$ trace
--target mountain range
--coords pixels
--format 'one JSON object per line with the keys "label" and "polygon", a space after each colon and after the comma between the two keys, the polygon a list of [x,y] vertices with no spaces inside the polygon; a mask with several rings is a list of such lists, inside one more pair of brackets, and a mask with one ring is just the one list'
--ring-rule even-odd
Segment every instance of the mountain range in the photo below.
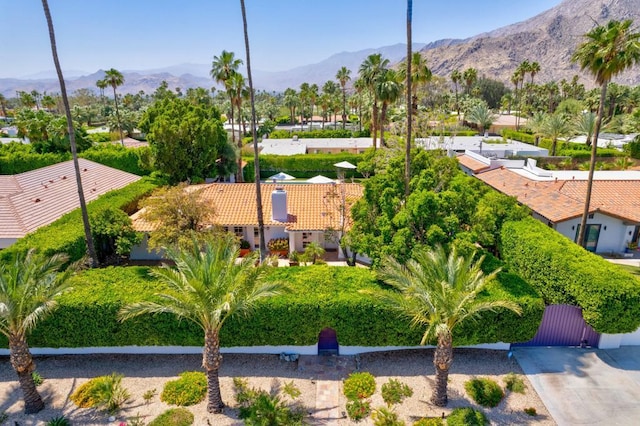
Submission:
{"label": "mountain range", "polygon": [[[428,44],[414,43],[414,50],[421,50],[434,74],[448,77],[454,69],[462,70],[472,67],[478,70],[479,75],[486,75],[510,85],[510,78],[518,65],[524,60],[539,62],[541,70],[535,79],[539,82],[554,80],[569,79],[576,74],[581,75],[583,83],[589,87],[593,86],[593,79],[580,71],[570,59],[577,46],[584,40],[582,36],[597,24],[604,24],[611,19],[631,19],[640,24],[640,0],[565,0],[558,5],[532,18],[466,39],[443,39]],[[334,79],[338,69],[343,66],[351,69],[353,78],[362,62],[371,53],[380,53],[392,63],[400,62],[406,54],[406,44],[397,44],[391,46],[338,53],[320,62],[283,71],[273,72],[254,70],[255,87],[266,91],[282,91],[289,87],[298,88],[302,82],[315,83],[320,86],[327,80]],[[118,89],[122,93],[135,93],[141,90],[151,94],[164,79],[170,88],[211,87],[216,85],[209,76],[210,64],[181,64],[159,69],[123,71],[126,83]],[[7,96],[14,96],[16,91],[24,90],[28,91],[35,90],[53,93],[59,91],[57,82],[50,73],[51,78],[15,79],[0,79],[0,92]],[[69,92],[82,88],[96,88],[95,82],[103,77],[104,71],[100,70],[94,73],[67,78]],[[620,74],[616,81],[626,84],[640,84],[640,70],[636,69]],[[74,71],[68,75],[79,75],[79,71]],[[45,72],[32,77],[47,76]]]}

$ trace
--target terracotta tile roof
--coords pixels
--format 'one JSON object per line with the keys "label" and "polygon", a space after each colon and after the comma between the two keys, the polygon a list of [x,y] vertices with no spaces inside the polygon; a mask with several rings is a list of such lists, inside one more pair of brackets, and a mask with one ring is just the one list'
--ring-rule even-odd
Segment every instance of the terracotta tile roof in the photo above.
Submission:
{"label": "terracotta tile roof", "polygon": [[459,163],[470,170],[474,173],[477,173],[481,171],[489,168],[489,165],[475,159],[468,155],[462,154],[456,157]]}
{"label": "terracotta tile roof", "polygon": [[[78,197],[73,162],[69,161],[11,176],[0,176],[0,238],[19,238],[35,230],[56,220],[63,215],[79,207]],[[79,159],[85,197],[87,202],[97,199],[101,195],[112,190],[121,188],[140,179],[138,176],[115,169],[84,159]]]}
{"label": "terracotta tile roof", "polygon": [[[324,230],[330,228],[336,229],[340,227],[340,208],[342,195],[340,185],[330,184],[262,184],[263,212],[265,226],[283,226],[290,231],[305,231]],[[255,183],[214,183],[206,185],[201,195],[211,201],[215,209],[214,223],[224,226],[257,226],[257,218],[255,198]],[[272,192],[281,185],[287,193],[287,208],[288,218],[287,222],[274,221],[272,217]],[[351,205],[362,196],[363,188],[360,184],[346,183],[344,187],[348,214]],[[136,230],[143,232],[148,232],[154,230],[154,225],[141,219],[141,211],[132,216],[133,225]]]}
{"label": "terracotta tile roof", "polygon": [[[504,168],[500,168],[479,174],[478,178],[501,192],[517,198],[519,202],[526,205],[539,214],[555,223],[581,216],[583,212],[587,185],[587,181],[579,180],[534,181]],[[590,212],[599,211],[603,213],[633,222],[640,222],[640,180],[594,180],[593,185]]]}

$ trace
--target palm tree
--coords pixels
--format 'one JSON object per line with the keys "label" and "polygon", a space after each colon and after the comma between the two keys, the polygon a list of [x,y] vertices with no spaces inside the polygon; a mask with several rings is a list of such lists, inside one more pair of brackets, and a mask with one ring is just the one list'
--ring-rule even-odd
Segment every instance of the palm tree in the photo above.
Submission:
{"label": "palm tree", "polygon": [[214,56],[212,63],[212,67],[210,71],[211,76],[217,83],[221,83],[227,90],[231,105],[231,113],[232,137],[232,142],[235,143],[235,133],[233,127],[234,121],[232,92],[228,91],[228,81],[232,75],[236,73],[243,61],[235,58],[234,52],[223,50],[220,56]]}
{"label": "palm tree", "polygon": [[58,57],[53,24],[47,0],[42,0],[43,7],[47,22],[52,53],[54,63],[61,90],[61,95],[64,107],[68,130],[70,145],[76,180],[76,184],[81,212],[90,265],[93,267],[97,267],[97,257],[93,241],[81,177],[77,154],[77,147],[75,137],[75,132],[64,79]]}
{"label": "palm tree", "polygon": [[252,77],[250,55],[250,50],[246,14],[244,0],[240,0],[243,23],[243,27],[247,66],[247,75],[250,95],[251,117],[251,131],[253,140],[254,158],[254,176],[256,195],[257,216],[260,244],[260,260],[264,261],[267,251],[265,239],[261,189],[260,178],[260,170],[259,155],[256,126],[257,122],[256,117],[255,100],[255,96]]}
{"label": "palm tree", "polygon": [[530,74],[531,78],[531,83],[533,86],[534,80],[534,76],[540,72],[541,68],[539,64],[540,63],[533,61],[535,62],[530,63],[529,66],[528,70]]}
{"label": "palm tree", "polygon": [[4,95],[0,93],[0,109],[2,110],[2,114],[5,119],[7,117],[6,104],[6,99]]}
{"label": "palm tree", "polygon": [[490,128],[490,127],[496,119],[496,115],[493,115],[485,103],[479,103],[472,108],[465,116],[465,120],[475,124],[479,127],[480,133],[482,135],[484,134],[485,130]]}
{"label": "palm tree", "polygon": [[314,113],[314,108],[316,101],[317,98],[319,94],[319,89],[318,85],[314,83],[309,86],[308,93],[308,99],[310,103],[311,111],[311,117],[309,123],[309,130],[312,130],[313,119]]}
{"label": "palm tree", "polygon": [[342,93],[342,99],[343,103],[342,112],[342,129],[345,130],[347,116],[346,113],[346,86],[347,82],[351,79],[350,75],[352,71],[344,66],[337,71],[336,78],[339,82],[341,87]]}
{"label": "palm tree", "polygon": [[190,321],[202,328],[204,335],[203,367],[207,373],[208,396],[207,410],[212,413],[222,413],[224,406],[220,391],[218,373],[222,360],[220,349],[219,334],[223,325],[231,316],[248,314],[260,299],[278,294],[282,287],[278,284],[265,283],[266,264],[255,266],[258,253],[253,252],[239,260],[239,247],[233,235],[223,235],[200,244],[195,239],[191,248],[181,251],[174,248],[167,248],[168,258],[175,262],[175,269],[165,265],[161,268],[153,269],[150,273],[168,286],[167,292],[157,294],[157,301],[144,301],[124,306],[119,313],[119,319],[124,320],[145,314],[171,313],[182,319]]}
{"label": "palm tree", "polygon": [[564,138],[570,136],[572,131],[572,127],[569,121],[564,114],[556,113],[547,116],[542,125],[541,130],[542,135],[552,140],[552,145],[551,156],[555,156],[556,152],[557,142],[559,138]]}
{"label": "palm tree", "polygon": [[112,68],[104,72],[105,76],[104,80],[107,84],[113,88],[116,113],[118,124],[121,143],[124,147],[123,134],[117,97],[116,88],[124,84],[124,76],[117,69]]}
{"label": "palm tree", "polygon": [[381,146],[386,146],[385,142],[384,133],[386,121],[388,106],[396,102],[402,94],[403,88],[401,82],[401,78],[398,72],[392,69],[386,69],[380,76],[377,81],[375,87],[375,92],[377,97],[381,103],[380,117],[379,121],[380,133],[380,140]]}
{"label": "palm tree", "polygon": [[291,124],[294,125],[296,117],[295,112],[296,108],[300,105],[300,100],[295,90],[291,88],[287,88],[284,93],[284,105],[288,108],[290,112]]}
{"label": "palm tree", "polygon": [[418,104],[418,89],[430,81],[432,77],[431,71],[428,67],[425,58],[418,52],[413,52],[411,55],[411,60],[401,64],[400,70],[400,74],[403,80],[406,80],[407,75],[406,72],[409,65],[411,68],[411,81],[408,83],[412,86],[410,90],[411,96],[411,105],[412,113],[416,115]]}
{"label": "palm tree", "polygon": [[640,62],[640,33],[631,30],[632,20],[617,21],[613,20],[603,26],[597,26],[585,35],[586,41],[579,45],[571,60],[579,63],[581,70],[588,70],[595,78],[596,84],[600,85],[601,90],[597,116],[594,130],[585,204],[578,236],[578,243],[584,246],[584,238],[587,219],[589,213],[597,151],[597,141],[601,126],[606,96],[607,86],[613,77],[628,68]]}
{"label": "palm tree", "polygon": [[591,145],[591,138],[593,134],[597,117],[596,113],[588,111],[578,115],[575,120],[573,124],[575,133],[586,136],[586,145],[589,146]]}
{"label": "palm tree", "polygon": [[18,376],[19,383],[23,394],[25,405],[25,413],[30,414],[41,411],[44,407],[43,401],[37,390],[32,375],[35,367],[27,341],[27,336],[41,320],[45,318],[57,307],[56,298],[63,292],[69,288],[68,281],[71,269],[61,274],[56,273],[67,260],[66,255],[58,254],[51,256],[38,256],[32,248],[26,254],[22,253],[18,255],[13,263],[0,263],[0,332],[8,338],[11,364]]}
{"label": "palm tree", "polygon": [[458,86],[462,81],[462,76],[459,70],[456,69],[452,72],[450,77],[454,85],[455,95],[456,110],[457,110],[458,118],[459,120],[460,114],[460,109],[458,99]]}
{"label": "palm tree", "polygon": [[468,68],[463,72],[462,76],[463,80],[465,83],[465,93],[468,95],[472,94],[471,93],[471,89],[473,85],[477,80],[478,76],[477,74],[477,70],[474,68]]}
{"label": "palm tree", "polygon": [[[246,91],[245,79],[242,74],[235,72],[230,75],[225,84],[230,95],[232,112],[231,116],[233,121],[233,110],[234,106],[237,107],[238,113],[238,121],[242,122],[242,112],[241,108],[242,104],[242,100]],[[239,182],[243,182],[242,167],[242,158],[241,154],[242,146],[242,137],[238,137],[238,171],[236,181]],[[241,124],[238,124],[239,132]],[[232,133],[233,131],[233,124],[232,126]]]}
{"label": "palm tree", "polygon": [[534,136],[535,140],[534,146],[538,146],[540,137],[544,135],[544,127],[547,120],[547,114],[540,112],[536,112],[527,122],[527,126],[532,132]]}
{"label": "palm tree", "polygon": [[[407,119],[407,131],[405,145],[405,168],[404,175],[405,199],[409,198],[411,147],[412,137],[413,111],[415,102],[417,113],[417,86],[414,90],[412,86],[414,64],[420,71],[422,67],[418,61],[422,60],[420,53],[414,62],[412,55],[412,0],[407,0],[407,17],[406,21],[407,41],[407,56],[405,82],[406,80],[406,97]],[[431,77],[431,73],[426,66],[426,61],[423,66],[429,73],[429,80]],[[415,101],[414,100],[414,91],[416,92]]]}
{"label": "palm tree", "polygon": [[421,346],[436,339],[436,348],[434,354],[434,364],[436,372],[436,387],[431,400],[436,406],[446,406],[448,401],[447,394],[448,373],[453,361],[453,331],[459,324],[468,319],[478,317],[480,313],[504,308],[520,314],[521,310],[519,306],[511,301],[501,300],[483,301],[476,298],[497,274],[499,269],[485,275],[481,268],[484,256],[475,261],[475,255],[466,258],[458,257],[455,248],[447,255],[441,246],[431,250],[415,250],[413,258],[404,264],[390,257],[384,259],[379,274],[380,278],[397,289],[400,293],[381,295],[384,302],[412,320],[412,325],[426,327],[421,342]]}
{"label": "palm tree", "polygon": [[365,85],[373,95],[372,114],[373,148],[377,149],[377,135],[379,119],[378,114],[378,101],[377,92],[375,88],[378,80],[383,73],[387,68],[389,64],[389,60],[383,58],[381,54],[371,54],[362,63],[359,70],[360,77],[363,81]]}

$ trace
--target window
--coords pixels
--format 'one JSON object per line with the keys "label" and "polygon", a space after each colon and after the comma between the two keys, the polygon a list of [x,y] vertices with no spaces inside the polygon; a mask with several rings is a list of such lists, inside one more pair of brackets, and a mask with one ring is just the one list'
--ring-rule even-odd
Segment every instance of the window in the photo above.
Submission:
{"label": "window", "polygon": [[[601,224],[587,224],[584,237],[584,244],[581,244],[585,249],[591,252],[596,252],[599,237],[601,226]],[[577,241],[579,237],[580,229],[580,225],[578,225],[576,230],[576,234],[573,241],[579,243]]]}
{"label": "window", "polygon": [[260,240],[259,229],[260,228],[256,227],[254,229],[253,235],[254,233],[254,248],[259,248],[260,246]]}
{"label": "window", "polygon": [[305,248],[307,247],[310,242],[312,242],[312,233],[308,232],[303,232],[302,235],[302,247]]}

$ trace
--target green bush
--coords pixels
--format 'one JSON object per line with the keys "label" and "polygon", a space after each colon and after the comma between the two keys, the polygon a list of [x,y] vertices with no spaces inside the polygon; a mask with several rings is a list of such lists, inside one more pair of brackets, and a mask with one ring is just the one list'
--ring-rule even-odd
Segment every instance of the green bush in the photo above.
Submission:
{"label": "green bush", "polygon": [[537,412],[535,408],[533,407],[527,407],[529,408],[525,408],[524,411],[527,415],[534,417],[537,416]]}
{"label": "green bush", "polygon": [[112,141],[111,134],[108,132],[101,132],[97,133],[88,133],[87,138],[94,143],[103,143],[110,142]]}
{"label": "green bush", "polygon": [[453,410],[449,416],[448,415],[446,421],[447,426],[483,426],[489,424],[488,420],[483,412],[474,409],[472,408],[466,407],[464,408],[457,408]]}
{"label": "green bush", "polygon": [[70,153],[39,153],[35,151],[32,145],[14,142],[4,145],[0,144],[0,175],[9,175],[18,174],[66,161],[71,159]]}
{"label": "green bush", "polygon": [[512,392],[524,394],[525,392],[526,386],[522,377],[512,372],[508,374],[503,380],[506,386],[506,389]]}
{"label": "green bush", "polygon": [[355,137],[351,130],[334,129],[330,129],[307,130],[286,130],[278,129],[270,133],[269,138],[272,139],[288,139],[293,137],[293,135],[297,135],[299,139],[310,138],[346,138]]}
{"label": "green bush", "polygon": [[151,171],[145,163],[145,158],[149,155],[150,147],[130,148],[123,147],[119,144],[103,144],[94,146],[80,154],[79,157],[83,158],[114,168],[141,176],[148,175]]}
{"label": "green bush", "polygon": [[346,409],[348,417],[353,421],[357,422],[367,417],[371,412],[370,401],[366,400],[354,399],[356,400],[349,400],[346,404]]}
{"label": "green bush", "polygon": [[376,385],[374,376],[367,372],[353,372],[343,382],[343,392],[347,399],[352,400],[368,398],[375,393]]}
{"label": "green bush", "polygon": [[194,405],[204,400],[207,392],[207,379],[205,374],[201,372],[184,372],[179,375],[179,379],[167,382],[164,387],[160,397],[160,400],[168,404],[183,406],[187,406]]}
{"label": "green bush", "polygon": [[[41,253],[48,255],[55,253],[64,253],[68,254],[72,262],[82,258],[86,252],[86,247],[80,209],[76,209],[50,224],[20,239],[8,248],[0,252],[0,260],[8,261],[14,257],[16,253],[27,251],[30,247],[37,247]],[[132,213],[136,210],[138,201],[144,196],[150,193],[157,186],[154,180],[147,177],[118,190],[111,191],[88,203],[89,213],[111,207],[121,209],[128,213]]]}
{"label": "green bush", "polygon": [[[239,417],[244,420],[246,425],[301,425],[304,415],[303,407],[295,401],[301,394],[298,388],[291,382],[286,383],[276,394],[271,394],[263,389],[249,388],[247,379],[237,378],[233,379],[236,402],[239,404]],[[284,399],[286,397],[290,398],[288,402]]]}
{"label": "green bush", "polygon": [[413,426],[444,426],[445,424],[443,419],[439,417],[433,417],[431,418],[423,418],[418,420],[413,423]]}
{"label": "green bush", "polygon": [[477,403],[485,407],[496,407],[500,402],[504,396],[504,393],[498,383],[488,378],[475,378],[466,382],[465,383],[465,389],[471,398]]}
{"label": "green bush", "polygon": [[71,422],[65,417],[61,415],[62,416],[57,416],[50,419],[46,424],[46,426],[70,426]]}
{"label": "green bush", "polygon": [[[636,137],[633,141],[626,144],[624,148],[625,152],[626,153],[632,158],[636,159],[640,159],[640,136],[636,136]],[[0,166],[0,171],[2,170]]]}
{"label": "green bush", "polygon": [[99,262],[103,263],[111,257],[115,255],[124,256],[129,254],[133,246],[139,243],[141,239],[138,233],[133,230],[131,220],[125,212],[117,208],[109,207],[101,210],[92,211],[90,218],[91,229],[95,247]]}
{"label": "green bush", "polygon": [[374,426],[406,426],[405,422],[400,420],[398,414],[391,410],[382,407],[373,411],[372,416]]}
{"label": "green bush", "polygon": [[626,333],[635,331],[640,325],[640,283],[635,277],[618,266],[609,262],[598,256],[585,250],[557,232],[531,217],[517,222],[508,222],[502,227],[500,252],[512,272],[517,273],[539,291],[547,304],[567,304],[581,307],[584,320],[600,333]]}
{"label": "green bush", "polygon": [[121,383],[123,376],[114,372],[109,376],[100,376],[90,380],[78,388],[70,397],[73,402],[80,408],[90,408],[92,407],[103,408],[108,412],[112,414],[120,410],[125,403],[129,400],[130,395]]}
{"label": "green bush", "polygon": [[389,382],[383,384],[381,388],[381,393],[384,401],[389,407],[393,405],[401,403],[405,399],[413,395],[413,391],[407,384],[403,383],[398,380],[394,379],[390,379]]}
{"label": "green bush", "polygon": [[164,411],[161,415],[157,417],[148,424],[148,426],[191,426],[194,422],[194,415],[188,410],[184,408],[175,408]]}
{"label": "green bush", "polygon": [[38,372],[34,370],[31,374],[33,381],[36,387],[40,386],[44,382],[44,378]]}

